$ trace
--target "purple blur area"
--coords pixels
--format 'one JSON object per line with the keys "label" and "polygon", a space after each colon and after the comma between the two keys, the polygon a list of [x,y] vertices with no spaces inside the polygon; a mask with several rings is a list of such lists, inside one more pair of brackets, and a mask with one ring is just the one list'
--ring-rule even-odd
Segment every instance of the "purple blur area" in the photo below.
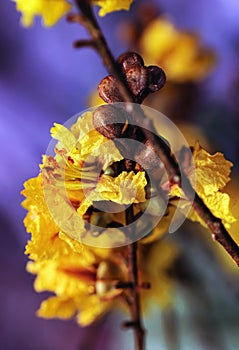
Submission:
{"label": "purple blur area", "polygon": [[[73,321],[65,322],[55,320],[47,321],[35,317],[35,312],[44,296],[33,292],[33,277],[25,272],[25,266],[27,259],[24,255],[24,246],[28,238],[22,222],[26,212],[19,206],[23,199],[20,194],[24,181],[38,174],[38,166],[50,140],[50,129],[54,122],[64,122],[73,115],[87,107],[87,97],[106,73],[96,53],[88,49],[77,51],[72,48],[72,42],[76,39],[87,37],[85,31],[77,25],[69,24],[63,20],[56,26],[50,29],[43,29],[38,19],[32,29],[24,29],[19,24],[20,15],[16,12],[14,3],[9,0],[0,1],[0,147],[1,151],[0,186],[0,218],[1,222],[0,255],[0,350],[92,350],[117,350],[121,349],[116,340],[112,343],[113,336],[117,339],[118,333],[108,329],[103,323],[81,331]],[[202,0],[198,1],[184,0],[162,0],[158,2],[161,7],[178,26],[185,29],[195,30],[202,35],[203,41],[214,48],[218,52],[219,63],[211,77],[202,85],[199,106],[199,112],[194,114],[194,122],[202,126],[214,145],[238,166],[239,141],[238,140],[239,120],[238,116],[239,106],[238,94],[239,90],[239,0]],[[116,56],[126,49],[117,38],[114,29],[124,16],[130,17],[130,13],[112,14],[100,21]],[[113,327],[118,327],[118,321],[112,318]],[[108,346],[103,330],[109,335]]]}

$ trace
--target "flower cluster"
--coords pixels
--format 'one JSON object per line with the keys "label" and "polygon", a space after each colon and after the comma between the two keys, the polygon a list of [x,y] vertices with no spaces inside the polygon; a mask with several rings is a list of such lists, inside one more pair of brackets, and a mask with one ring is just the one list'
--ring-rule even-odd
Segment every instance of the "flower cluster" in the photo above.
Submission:
{"label": "flower cluster", "polygon": [[[92,124],[92,113],[85,114],[74,123],[70,130],[58,124],[52,128],[52,136],[58,140],[55,150],[56,156],[44,156],[40,174],[36,177],[28,180],[22,193],[26,198],[22,205],[28,210],[24,223],[31,237],[26,247],[26,252],[33,261],[28,263],[27,270],[37,275],[35,283],[35,288],[38,292],[46,290],[54,292],[55,296],[51,297],[42,303],[37,315],[48,318],[50,317],[69,318],[76,315],[80,325],[88,325],[113,306],[117,300],[121,304],[127,303],[127,290],[119,286],[128,281],[127,264],[127,247],[109,249],[88,247],[80,242],[86,235],[91,236],[94,243],[98,240],[97,245],[109,246],[116,242],[120,244],[126,239],[119,227],[125,224],[125,218],[122,212],[117,213],[101,213],[93,206],[100,201],[122,205],[133,203],[135,212],[139,212],[141,204],[146,202],[145,189],[147,183],[144,171],[120,172],[118,176],[113,173],[115,164],[119,164],[122,158],[114,144],[95,130]],[[174,247],[158,240],[166,230],[168,217],[164,217],[166,225],[156,227],[152,233],[142,240],[139,248],[140,260],[140,272],[142,281],[150,282],[151,288],[143,302],[146,305],[152,295],[162,305],[169,302],[171,286],[170,280],[164,272],[174,260],[176,252]],[[74,211],[81,221],[81,232],[72,237],[64,232],[58,224],[60,218],[68,215],[66,208],[70,208],[70,216]],[[97,232],[93,232],[87,229],[88,222],[105,227],[114,226],[111,237],[107,229],[107,234],[102,233],[97,237]],[[95,176],[97,168],[96,163],[92,163],[92,158],[97,157],[103,170],[96,180]],[[53,214],[48,199],[53,201],[55,206],[58,196],[61,204]],[[157,249],[162,249],[161,255],[157,257]]]}
{"label": "flower cluster", "polygon": [[[66,0],[31,0],[27,1],[21,0],[12,0],[16,2],[17,10],[22,13],[22,24],[27,27],[32,25],[33,21],[36,16],[41,16],[44,26],[49,27],[54,25],[71,10],[72,6],[73,6],[71,2]],[[99,15],[102,16],[115,11],[124,10],[128,10],[133,0],[96,0],[92,2],[100,8]]]}
{"label": "flower cluster", "polygon": [[53,26],[60,19],[71,9],[72,5],[68,1],[64,0],[32,0],[28,1],[20,0],[13,0],[16,2],[17,10],[21,12],[22,16],[21,21],[24,26],[28,27],[33,23],[35,16],[41,16],[43,24],[47,27]]}
{"label": "flower cluster", "polygon": [[[132,204],[137,215],[146,202],[146,192],[147,182],[145,172],[136,167],[132,172],[123,171],[118,165],[122,163],[122,157],[114,144],[93,128],[92,112],[87,112],[72,125],[71,130],[57,124],[51,129],[52,136],[58,140],[55,150],[55,156],[44,156],[40,174],[36,177],[28,180],[22,193],[26,198],[22,205],[28,210],[24,223],[31,237],[26,247],[26,252],[33,261],[28,263],[27,270],[37,275],[34,288],[39,292],[46,290],[56,294],[43,302],[38,312],[40,316],[48,318],[55,317],[66,319],[76,315],[80,325],[88,325],[115,305],[127,304],[128,292],[121,286],[128,281],[128,260],[126,247],[104,249],[86,246],[81,242],[87,235],[92,238],[92,244],[98,240],[99,245],[108,246],[125,242],[125,233],[120,229],[125,223],[125,217],[122,212],[110,213],[103,213],[96,209],[96,204],[101,202],[122,205]],[[166,271],[177,255],[175,247],[158,239],[167,231],[173,211],[176,197],[183,196],[180,189],[174,186],[169,194],[169,209],[164,217],[148,235],[139,241],[139,270],[142,281],[150,282],[151,286],[150,290],[142,291],[143,305],[147,305],[152,300],[156,300],[160,306],[170,302],[172,285]],[[197,178],[197,189],[211,210],[229,225],[234,219],[229,210],[229,196],[220,191],[229,180],[231,163],[225,160],[222,154],[209,155],[206,151],[197,146],[193,152]],[[81,221],[77,235],[67,235],[59,224],[59,218],[71,215],[73,211]],[[87,228],[88,223],[103,227],[113,227],[113,232],[103,230],[99,236]],[[191,172],[190,161],[184,168],[190,178]],[[189,217],[200,222],[199,218],[192,212]],[[95,160],[97,158],[103,171],[99,172]],[[50,197],[57,209],[52,213]],[[58,197],[60,198],[60,206],[55,205]],[[223,203],[223,211],[219,207],[218,202]],[[70,208],[69,215],[66,211]]]}

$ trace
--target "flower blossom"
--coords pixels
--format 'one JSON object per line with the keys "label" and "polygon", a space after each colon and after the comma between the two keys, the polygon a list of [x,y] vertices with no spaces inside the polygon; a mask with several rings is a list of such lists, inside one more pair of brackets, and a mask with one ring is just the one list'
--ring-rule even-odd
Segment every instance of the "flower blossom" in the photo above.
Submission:
{"label": "flower blossom", "polygon": [[[89,222],[106,227],[118,222],[118,226],[126,224],[123,213],[100,213],[94,210],[95,203],[101,201],[119,204],[133,204],[137,213],[140,209],[140,205],[146,202],[145,189],[147,182],[143,171],[129,172],[122,171],[117,175],[112,176],[113,164],[121,162],[122,157],[114,144],[96,131],[92,124],[92,112],[85,114],[74,123],[70,130],[56,123],[51,131],[52,135],[58,141],[55,148],[55,157],[44,155],[40,174],[36,177],[28,180],[22,193],[26,198],[22,204],[28,211],[24,223],[31,237],[26,246],[26,253],[32,261],[28,263],[27,270],[36,275],[35,290],[39,292],[46,291],[52,291],[55,295],[42,302],[37,315],[47,318],[55,317],[65,319],[76,317],[77,321],[81,326],[85,326],[93,322],[116,305],[127,304],[128,291],[120,286],[128,281],[128,264],[127,247],[113,248],[106,249],[86,246],[81,241],[81,237],[92,234],[85,225]],[[139,246],[140,262],[139,270],[143,280],[149,282],[152,286],[148,296],[163,295],[156,297],[160,306],[166,304],[171,294],[171,284],[166,276],[162,284],[164,272],[175,256],[175,250],[169,245],[160,243],[157,239],[165,232],[166,227],[156,227],[153,234],[144,238]],[[56,216],[65,217],[68,207],[81,219],[81,231],[78,237],[67,234],[58,224]],[[98,232],[94,232],[93,243],[97,239],[107,246],[115,242],[121,243],[125,238],[124,233],[116,226],[113,230],[113,236],[102,234],[96,237]],[[52,214],[49,198],[55,204],[58,197],[60,198],[60,207]],[[156,249],[155,243],[159,249],[160,244],[163,250],[158,259],[154,254],[149,254]],[[98,169],[94,161],[97,157],[103,172],[97,173]],[[157,283],[157,276],[161,279],[161,283]],[[145,298],[143,304],[148,305]],[[150,260],[153,255],[155,261]],[[153,263],[154,268],[150,268]]]}
{"label": "flower blossom", "polygon": [[16,2],[17,10],[21,12],[22,16],[21,21],[24,26],[28,27],[32,25],[34,20],[34,16],[39,16],[42,18],[43,26],[50,27],[56,24],[56,23],[60,19],[68,12],[69,12],[72,6],[68,1],[64,0],[30,0],[26,1],[22,0],[12,0]]}
{"label": "flower blossom", "polygon": [[[26,1],[22,0],[13,0],[16,4],[17,10],[22,13],[21,21],[24,27],[28,27],[32,25],[35,17],[39,15],[42,19],[43,26],[50,27],[54,25],[72,9],[72,2],[65,0],[30,0]],[[129,10],[131,4],[133,0],[96,0],[92,3],[100,7],[99,14],[100,16],[104,16],[109,13],[116,11],[123,10]]]}
{"label": "flower blossom", "polygon": [[[223,154],[219,152],[212,155],[205,150],[197,143],[193,149],[193,157],[195,168],[195,173],[193,175],[190,160],[183,170],[192,182],[195,174],[195,189],[197,193],[203,200],[206,205],[216,217],[220,218],[227,229],[231,228],[231,224],[237,220],[234,216],[231,210],[230,195],[222,190],[230,180],[229,176],[231,171],[232,163],[224,158]],[[185,198],[185,207],[189,205],[181,189],[175,184],[171,190],[171,196],[177,196],[175,197]],[[199,222],[202,226],[206,227],[206,225],[194,210],[192,208],[187,219]]]}
{"label": "flower blossom", "polygon": [[167,74],[167,80],[180,83],[185,82],[192,82],[201,80],[208,76],[215,63],[215,56],[212,51],[202,46],[197,35],[191,33],[180,31],[170,22],[167,19],[159,17],[152,21],[144,30],[140,38],[139,49],[147,64],[155,64],[162,67]]}
{"label": "flower blossom", "polygon": [[[125,233],[121,228],[126,225],[124,211],[117,212],[103,212],[97,209],[97,204],[104,203],[104,209],[109,205],[132,205],[136,216],[147,207],[146,187],[147,183],[145,172],[139,168],[129,172],[123,171],[119,165],[123,161],[120,153],[114,144],[93,128],[92,112],[87,112],[68,129],[56,123],[50,132],[57,141],[55,148],[55,155],[44,155],[40,173],[37,177],[28,180],[22,193],[26,198],[22,204],[28,211],[24,223],[31,237],[26,246],[26,253],[32,261],[28,263],[27,270],[36,275],[35,290],[39,292],[49,291],[55,294],[43,302],[37,314],[42,317],[67,319],[75,317],[81,326],[89,325],[110,310],[117,306],[124,309],[129,298],[129,290],[124,287],[128,282],[128,254]],[[167,272],[177,255],[177,250],[172,244],[160,239],[167,230],[173,215],[175,197],[184,197],[180,188],[173,186],[169,194],[169,207],[161,221],[139,241],[139,274],[141,282],[149,282],[151,286],[150,290],[141,291],[143,309],[147,310],[152,300],[160,307],[171,304],[173,284]],[[214,214],[222,219],[225,225],[229,226],[235,220],[230,211],[229,204],[229,196],[221,191],[229,180],[230,169],[232,164],[219,153],[211,155],[196,145],[193,154],[196,170],[196,190]],[[147,226],[160,208],[160,201],[151,202],[149,217],[135,229],[148,232]],[[79,220],[76,233],[65,232],[61,224],[63,219],[71,220],[73,213]],[[191,163],[187,162],[184,169],[188,177],[192,177]],[[198,221],[203,224],[195,212],[191,210],[189,219]],[[91,246],[85,246],[84,237],[90,237]],[[88,228],[88,223],[96,226],[95,231]],[[185,197],[185,206],[189,205]],[[108,249],[100,248],[107,245]],[[98,232],[97,227],[103,229]]]}
{"label": "flower blossom", "polygon": [[131,3],[132,5],[133,0],[94,0],[94,3],[99,6],[101,7],[99,14],[100,16],[104,16],[109,13],[116,11],[123,10],[129,10]]}

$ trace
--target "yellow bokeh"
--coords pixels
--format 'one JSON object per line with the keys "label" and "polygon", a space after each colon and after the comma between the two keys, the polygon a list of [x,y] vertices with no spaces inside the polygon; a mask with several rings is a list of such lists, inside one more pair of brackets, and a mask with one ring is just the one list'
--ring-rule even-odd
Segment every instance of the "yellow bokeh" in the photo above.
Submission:
{"label": "yellow bokeh", "polygon": [[139,49],[147,65],[156,65],[160,66],[165,70],[168,80],[179,83],[197,81],[204,79],[212,69],[215,63],[215,55],[209,50],[201,47],[200,40],[196,35],[176,29],[173,24],[164,18],[157,18],[148,25],[143,32],[139,44]]}
{"label": "yellow bokeh", "polygon": [[16,3],[17,10],[21,12],[22,16],[21,21],[24,26],[28,27],[32,25],[36,16],[41,16],[43,25],[47,27],[50,27],[54,25],[68,12],[69,12],[72,6],[68,1],[64,0],[27,0],[29,1],[21,0],[14,0]]}

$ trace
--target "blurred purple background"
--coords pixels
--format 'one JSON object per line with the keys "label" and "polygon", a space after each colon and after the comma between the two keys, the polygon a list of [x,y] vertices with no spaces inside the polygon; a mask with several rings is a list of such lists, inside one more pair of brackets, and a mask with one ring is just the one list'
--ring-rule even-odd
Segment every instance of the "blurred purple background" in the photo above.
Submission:
{"label": "blurred purple background", "polygon": [[[24,181],[38,174],[38,166],[50,140],[49,130],[54,122],[64,122],[70,117],[87,107],[87,97],[106,73],[96,53],[88,49],[77,51],[72,48],[72,41],[86,36],[85,30],[76,25],[68,24],[63,20],[56,26],[50,29],[43,29],[38,19],[32,29],[23,29],[19,23],[20,14],[16,12],[14,2],[6,0],[0,2],[0,116],[1,120],[0,137],[1,161],[0,184],[1,229],[0,260],[1,285],[0,290],[0,350],[56,350],[95,349],[118,350],[124,348],[132,348],[131,334],[118,331],[119,319],[115,316],[110,316],[110,320],[84,330],[79,329],[73,320],[68,322],[42,320],[35,317],[35,312],[44,296],[34,293],[32,283],[34,278],[25,272],[25,264],[27,260],[23,253],[27,237],[22,221],[25,213],[20,204],[23,199],[20,193]],[[239,0],[202,0],[197,2],[189,0],[162,0],[157,2],[162,10],[168,14],[169,18],[181,28],[195,30],[201,35],[204,42],[216,50],[219,58],[218,64],[212,75],[200,87],[200,93],[192,120],[202,127],[215,148],[225,153],[227,158],[233,161],[238,169],[239,143],[238,139],[239,85]],[[110,15],[100,20],[114,53],[116,56],[126,49],[118,38],[115,28],[125,18],[130,19],[130,13],[123,12]],[[235,349],[233,341],[223,349]],[[226,313],[232,307],[228,305],[224,309]],[[236,317],[232,327],[237,325]],[[195,345],[195,349],[203,349]]]}

